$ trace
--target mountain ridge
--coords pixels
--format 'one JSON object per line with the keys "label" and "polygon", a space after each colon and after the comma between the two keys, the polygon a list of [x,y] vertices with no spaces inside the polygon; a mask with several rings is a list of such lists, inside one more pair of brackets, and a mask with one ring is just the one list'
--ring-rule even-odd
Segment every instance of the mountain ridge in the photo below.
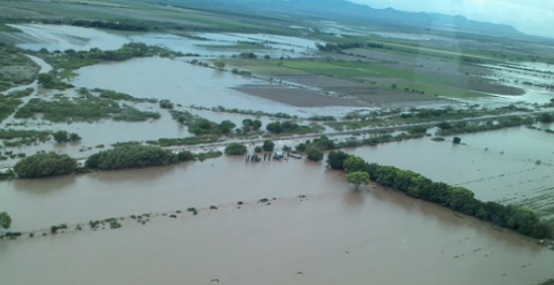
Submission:
{"label": "mountain ridge", "polygon": [[524,35],[512,26],[471,20],[463,16],[457,15],[452,16],[443,14],[422,12],[409,12],[397,10],[392,8],[376,9],[366,5],[353,3],[345,0],[227,0],[151,0],[153,2],[191,8],[202,8],[234,10],[247,13],[252,12],[262,14],[285,15],[295,15],[307,17],[312,19],[329,20],[337,20],[362,23],[401,26],[424,29],[433,29],[475,33],[494,35],[519,37]]}

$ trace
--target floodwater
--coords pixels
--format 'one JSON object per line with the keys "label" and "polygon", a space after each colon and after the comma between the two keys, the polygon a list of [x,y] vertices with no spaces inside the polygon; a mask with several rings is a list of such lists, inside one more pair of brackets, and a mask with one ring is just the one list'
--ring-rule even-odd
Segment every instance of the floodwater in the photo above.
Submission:
{"label": "floodwater", "polygon": [[[554,260],[554,253],[522,237],[509,232],[496,230],[471,218],[457,216],[449,210],[373,186],[364,188],[369,191],[354,192],[345,182],[343,174],[325,169],[322,165],[305,161],[246,163],[241,159],[220,158],[202,163],[184,164],[172,167],[114,172],[104,172],[36,181],[22,180],[4,183],[0,194],[1,208],[8,210],[14,219],[13,230],[38,229],[65,222],[73,224],[95,219],[153,212],[185,211],[189,207],[201,208],[199,215],[179,214],[175,220],[159,215],[143,226],[127,219],[120,229],[93,232],[87,229],[81,232],[0,242],[0,272],[5,284],[31,284],[41,282],[47,284],[150,284],[163,278],[165,284],[210,284],[215,279],[224,284],[367,284],[368,279],[377,284],[535,284],[552,277],[551,265]],[[256,203],[261,197],[270,199],[271,205]],[[220,208],[214,211],[206,209],[210,204]],[[245,201],[244,205],[238,209],[237,201]],[[219,179],[209,179],[216,174]]]}
{"label": "floodwater", "polygon": [[551,90],[544,87],[552,84],[552,74],[554,71],[554,67],[550,65],[542,63],[523,62],[516,65],[482,65],[485,67],[491,69],[493,75],[484,78],[495,80],[500,84],[525,90],[525,94],[518,96],[506,96],[495,94],[490,94],[506,100],[511,100],[515,102],[534,103],[542,104],[549,103],[554,97]]}
{"label": "floodwater", "polygon": [[524,127],[507,129],[475,134],[463,134],[458,136],[462,138],[462,145],[454,145],[450,143],[452,138],[448,137],[445,142],[434,142],[427,138],[380,145],[373,147],[358,148],[351,151],[369,161],[385,165],[390,165],[420,173],[436,181],[441,181],[450,184],[463,186],[473,191],[479,200],[521,204],[530,207],[546,218],[552,217],[554,210],[552,206],[554,199],[554,161],[552,157],[554,150],[552,143],[553,135]]}
{"label": "floodwater", "polygon": [[[166,48],[176,52],[196,54],[202,57],[229,57],[245,51],[251,51],[260,56],[269,55],[273,57],[289,57],[312,56],[315,49],[315,42],[298,38],[253,34],[240,34],[220,35],[232,37],[234,39],[222,41],[219,34],[200,34],[207,40],[199,40],[170,34],[140,33],[125,34],[90,28],[62,25],[28,24],[10,24],[10,26],[19,29],[23,34],[17,35],[18,47],[25,49],[37,51],[43,48],[51,52],[72,49],[76,51],[87,51],[93,48],[104,50],[115,50],[121,48],[125,43],[137,42]],[[238,40],[255,43],[264,43],[265,49],[244,50],[231,48]],[[216,48],[223,47],[223,49]]]}
{"label": "floodwater", "polygon": [[265,34],[252,34],[230,33],[222,34],[206,33],[196,35],[214,42],[227,43],[249,42],[259,44],[270,48],[288,52],[282,55],[285,56],[294,56],[295,53],[299,53],[303,55],[312,55],[317,49],[316,45],[318,42],[308,39],[294,37]]}
{"label": "floodwater", "polygon": [[129,41],[123,37],[110,33],[94,29],[80,27],[61,25],[29,24],[15,25],[9,25],[25,33],[22,39],[25,43],[19,44],[18,47],[31,50],[37,51],[44,48],[50,51],[64,51],[70,49],[77,51],[87,51],[93,48],[97,48],[105,50],[113,50],[118,49]]}
{"label": "floodwater", "polygon": [[71,83],[77,87],[96,88],[108,89],[126,93],[139,98],[148,98],[169,99],[173,102],[185,106],[192,105],[211,108],[211,107],[224,106],[229,109],[235,108],[243,110],[249,110],[262,111],[268,113],[276,113],[280,112],[307,118],[312,115],[343,115],[355,109],[351,107],[327,107],[309,108],[295,107],[240,92],[231,88],[243,85],[268,85],[265,81],[249,78],[210,68],[192,65],[183,59],[154,58],[146,58],[134,59],[120,63],[109,63],[85,67],[77,70],[78,75]]}

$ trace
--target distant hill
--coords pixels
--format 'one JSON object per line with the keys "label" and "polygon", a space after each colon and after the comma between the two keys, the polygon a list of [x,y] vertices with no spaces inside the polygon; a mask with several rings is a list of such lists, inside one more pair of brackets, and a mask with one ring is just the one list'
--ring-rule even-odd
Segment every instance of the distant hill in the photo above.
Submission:
{"label": "distant hill", "polygon": [[405,12],[389,8],[385,9],[375,9],[365,5],[361,5],[343,0],[145,0],[147,1],[184,7],[208,10],[222,10],[239,12],[247,14],[252,13],[285,18],[293,16],[301,16],[309,19],[313,19],[348,22],[367,23],[379,25],[411,27],[410,28],[445,30],[505,36],[518,37],[523,35],[512,26],[473,21],[461,16],[452,16],[440,14]]}

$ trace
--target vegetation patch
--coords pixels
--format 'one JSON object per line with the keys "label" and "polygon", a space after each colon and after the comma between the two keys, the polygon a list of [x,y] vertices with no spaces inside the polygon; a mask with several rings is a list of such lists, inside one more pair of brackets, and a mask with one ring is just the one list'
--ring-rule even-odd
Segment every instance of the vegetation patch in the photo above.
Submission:
{"label": "vegetation patch", "polygon": [[4,96],[4,97],[16,99],[27,97],[33,93],[35,89],[33,88],[25,88],[27,89],[13,91]]}
{"label": "vegetation patch", "polygon": [[199,153],[195,155],[195,159],[202,161],[209,159],[217,158],[222,156],[223,154],[222,152],[218,151],[211,151],[207,152]]}
{"label": "vegetation patch", "polygon": [[39,178],[52,176],[69,174],[74,172],[77,167],[77,161],[74,159],[66,155],[62,155],[52,152],[45,153],[39,153],[22,159],[14,166],[14,170],[20,178]]}
{"label": "vegetation patch", "polygon": [[35,144],[39,142],[47,142],[50,138],[51,132],[47,131],[29,130],[4,129],[0,129],[0,139],[5,147],[17,147],[25,145],[30,145]]}
{"label": "vegetation patch", "polygon": [[71,88],[75,87],[74,86],[70,84],[63,81],[59,78],[51,74],[47,74],[45,73],[43,74],[39,74],[38,77],[38,83],[44,88],[48,89],[65,90]]}
{"label": "vegetation patch", "polygon": [[85,66],[97,64],[106,61],[123,61],[139,57],[147,57],[158,56],[162,57],[179,56],[183,54],[170,51],[161,47],[153,46],[148,46],[142,43],[128,43],[118,50],[112,51],[109,50],[105,51],[95,48],[88,51],[82,51],[68,50],[61,52],[57,52],[51,53],[44,49],[40,50],[37,55],[42,58],[57,69],[75,70]]}
{"label": "vegetation patch", "polygon": [[308,126],[304,125],[300,125],[295,122],[289,121],[283,122],[273,122],[266,125],[266,130],[272,133],[277,134],[289,135],[298,134],[306,134],[317,133],[323,131],[324,127],[315,123],[313,123]]}
{"label": "vegetation patch", "polygon": [[0,122],[1,122],[15,112],[15,111],[22,103],[21,99],[12,98],[5,96],[0,95]]}
{"label": "vegetation patch", "polygon": [[18,48],[0,43],[0,92],[20,85],[28,84],[34,81],[40,68],[29,58],[20,53]]}
{"label": "vegetation patch", "polygon": [[141,111],[129,105],[119,103],[115,100],[111,99],[104,99],[91,94],[83,94],[81,97],[70,99],[64,97],[48,101],[37,98],[32,99],[15,113],[14,117],[22,119],[32,118],[38,115],[42,115],[42,118],[54,122],[92,122],[104,119],[111,119],[117,121],[137,122],[152,119],[160,119],[160,114],[156,112]]}
{"label": "vegetation patch", "polygon": [[55,141],[58,143],[77,142],[81,140],[81,137],[76,133],[71,133],[71,134],[66,131],[58,131],[52,134],[52,135]]}
{"label": "vegetation patch", "polygon": [[114,170],[136,168],[141,168],[153,166],[160,166],[173,164],[178,162],[177,155],[168,150],[165,150],[159,147],[139,145],[125,145],[123,146],[119,146],[109,150],[102,151],[91,156],[86,161],[85,166],[90,169],[109,170]]}
{"label": "vegetation patch", "polygon": [[230,155],[245,155],[247,152],[247,148],[244,144],[238,143],[231,143],[227,145],[225,149],[225,154]]}
{"label": "vegetation patch", "polygon": [[[214,143],[219,141],[220,137],[219,135],[207,135],[205,136],[200,136],[181,138],[162,138],[155,142],[158,145],[162,147],[178,146],[189,145],[203,144],[210,143]],[[148,142],[153,144],[154,142]]]}

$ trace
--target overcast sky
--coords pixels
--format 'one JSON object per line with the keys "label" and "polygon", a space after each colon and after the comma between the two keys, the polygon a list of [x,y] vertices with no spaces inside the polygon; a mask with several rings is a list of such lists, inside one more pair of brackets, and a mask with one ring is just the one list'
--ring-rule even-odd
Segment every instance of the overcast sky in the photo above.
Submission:
{"label": "overcast sky", "polygon": [[554,0],[422,0],[418,1],[410,0],[348,0],[359,4],[366,4],[374,8],[386,8],[390,7],[399,10],[421,12],[433,12],[451,15],[461,15],[474,20],[505,24],[511,25],[523,33],[554,38]]}

